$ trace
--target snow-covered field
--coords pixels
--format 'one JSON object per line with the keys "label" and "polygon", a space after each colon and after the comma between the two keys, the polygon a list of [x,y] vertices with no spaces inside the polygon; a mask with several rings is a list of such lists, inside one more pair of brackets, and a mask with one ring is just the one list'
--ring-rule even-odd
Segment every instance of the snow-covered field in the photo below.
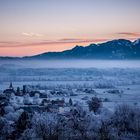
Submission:
{"label": "snow-covered field", "polygon": [[[94,96],[100,97],[103,101],[103,105],[109,109],[113,109],[116,105],[121,103],[125,103],[133,105],[140,107],[140,61],[103,61],[99,60],[97,61],[87,60],[65,61],[46,61],[42,60],[34,61],[4,61],[0,60],[0,90],[1,92],[9,86],[9,82],[13,82],[14,87],[21,87],[24,85],[31,85],[35,86],[39,90],[45,90],[47,94],[51,90],[59,90],[66,91],[67,94],[70,91],[77,95],[75,96],[65,95],[54,95],[49,98],[60,98],[60,99],[64,97],[66,101],[72,98],[74,102],[80,101],[83,106],[87,106],[86,101]],[[84,89],[92,89],[97,93],[86,93]],[[113,93],[114,90],[118,90],[120,92]]]}

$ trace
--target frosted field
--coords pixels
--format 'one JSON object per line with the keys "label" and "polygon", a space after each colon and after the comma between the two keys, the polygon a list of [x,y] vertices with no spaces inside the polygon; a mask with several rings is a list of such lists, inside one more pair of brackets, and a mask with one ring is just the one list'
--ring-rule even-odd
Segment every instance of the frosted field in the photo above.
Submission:
{"label": "frosted field", "polygon": [[[64,97],[67,102],[71,97],[74,102],[80,101],[83,106],[87,106],[86,101],[94,96],[102,98],[103,102],[103,106],[108,107],[106,108],[112,109],[118,104],[126,103],[140,107],[140,61],[116,61],[86,60],[64,61],[46,61],[42,60],[32,61],[20,61],[4,61],[0,60],[0,91],[2,91],[9,86],[9,82],[13,82],[14,87],[22,87],[22,85],[29,85],[36,86],[36,90],[44,90],[48,95],[51,90],[56,90],[66,92],[66,95],[51,95],[50,98],[60,98],[60,99]],[[90,89],[94,90],[97,94],[91,93],[87,93],[83,90]],[[110,90],[118,90],[120,93],[109,93]],[[70,96],[68,92],[73,92],[77,96]]]}

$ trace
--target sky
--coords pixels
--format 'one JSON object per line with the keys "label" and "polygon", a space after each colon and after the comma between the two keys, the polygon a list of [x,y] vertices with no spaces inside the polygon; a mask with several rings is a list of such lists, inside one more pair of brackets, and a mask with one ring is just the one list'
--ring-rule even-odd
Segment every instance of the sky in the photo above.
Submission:
{"label": "sky", "polygon": [[0,0],[0,56],[28,56],[38,54],[45,52],[56,51],[61,51],[72,48],[77,45],[81,45],[85,46],[89,44],[94,43],[104,42],[109,40],[122,38],[127,39],[134,40],[140,37],[140,0]]}

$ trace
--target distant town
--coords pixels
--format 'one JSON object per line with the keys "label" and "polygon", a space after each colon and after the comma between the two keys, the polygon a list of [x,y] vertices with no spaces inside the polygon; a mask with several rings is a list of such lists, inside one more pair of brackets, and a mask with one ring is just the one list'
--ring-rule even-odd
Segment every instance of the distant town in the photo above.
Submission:
{"label": "distant town", "polygon": [[60,99],[52,100],[49,98],[49,94],[45,93],[45,91],[41,90],[31,90],[28,86],[24,85],[23,84],[23,88],[21,90],[18,86],[16,90],[11,82],[8,88],[3,91],[3,93],[4,93],[2,98],[8,101],[5,102],[9,103],[8,102],[12,104],[17,104],[21,108],[29,112],[34,111],[40,112],[42,111],[55,112],[60,113],[64,112],[64,108],[69,106],[72,105],[72,101],[70,97],[70,101],[67,103],[66,103],[64,98]]}

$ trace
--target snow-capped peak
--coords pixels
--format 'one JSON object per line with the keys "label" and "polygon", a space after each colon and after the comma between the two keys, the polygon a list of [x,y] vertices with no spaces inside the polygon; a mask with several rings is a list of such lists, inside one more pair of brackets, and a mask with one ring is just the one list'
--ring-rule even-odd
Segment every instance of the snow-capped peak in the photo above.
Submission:
{"label": "snow-capped peak", "polygon": [[133,44],[134,45],[140,44],[140,39],[138,39],[134,41]]}

